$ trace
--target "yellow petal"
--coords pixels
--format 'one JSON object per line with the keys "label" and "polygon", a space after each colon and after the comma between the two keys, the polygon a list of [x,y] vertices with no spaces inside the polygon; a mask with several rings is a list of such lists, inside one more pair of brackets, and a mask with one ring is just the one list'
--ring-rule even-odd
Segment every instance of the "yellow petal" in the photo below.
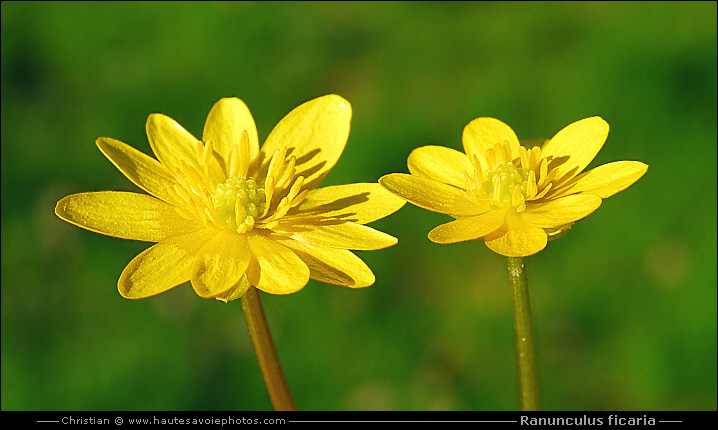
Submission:
{"label": "yellow petal", "polygon": [[181,203],[173,191],[173,187],[177,182],[165,166],[155,159],[118,140],[103,137],[98,139],[96,143],[103,154],[132,182],[150,194],[168,203],[177,205]]}
{"label": "yellow petal", "polygon": [[411,174],[423,177],[444,183],[452,185],[459,188],[466,188],[467,185],[462,172],[466,171],[470,176],[473,175],[474,169],[471,163],[466,155],[453,149],[440,146],[423,146],[412,151],[407,160],[408,168]]}
{"label": "yellow petal", "polygon": [[480,238],[499,229],[504,224],[505,210],[494,210],[484,214],[473,216],[459,218],[448,223],[440,225],[430,231],[428,235],[429,239],[436,243],[446,244],[472,240]]}
{"label": "yellow petal", "polygon": [[484,239],[488,248],[497,253],[509,257],[523,257],[535,254],[545,248],[547,241],[547,233],[541,228],[536,227],[523,220],[521,215],[517,214],[507,215],[504,228],[488,235]]}
{"label": "yellow petal", "polygon": [[457,216],[478,215],[489,210],[488,204],[475,202],[469,199],[465,192],[453,186],[428,179],[407,174],[396,173],[383,176],[379,179],[380,184],[388,190],[415,205],[432,211]]}
{"label": "yellow petal", "polygon": [[203,142],[212,141],[214,149],[222,158],[225,162],[228,162],[231,148],[239,143],[242,137],[243,131],[247,131],[249,140],[250,156],[249,160],[256,160],[259,153],[259,146],[256,125],[250,111],[244,102],[237,98],[223,98],[216,103],[211,110],[206,121],[203,133]]}
{"label": "yellow petal", "polygon": [[201,230],[189,234],[166,239],[142,252],[131,261],[126,267],[119,278],[118,287],[120,294],[124,297],[130,299],[137,299],[156,295],[188,281],[191,275],[191,269],[195,256],[204,244],[212,238],[213,234],[212,230]]}
{"label": "yellow petal", "polygon": [[635,182],[646,173],[648,166],[642,162],[632,161],[618,161],[599,166],[576,177],[571,183],[576,183],[572,187],[567,188],[567,192],[577,192],[593,194],[598,196],[603,199],[607,198],[627,188]]}
{"label": "yellow petal", "polygon": [[572,223],[589,215],[599,207],[602,201],[600,197],[592,194],[578,194],[559,198],[541,203],[535,203],[529,202],[526,211],[522,214],[525,221],[537,227],[551,229],[557,228]]}
{"label": "yellow petal", "polygon": [[315,245],[342,249],[363,250],[373,250],[385,248],[397,244],[397,238],[367,226],[347,221],[338,223],[313,225],[283,222],[273,229],[277,234],[287,235],[293,239]]}
{"label": "yellow petal", "polygon": [[91,231],[107,235],[126,239],[157,242],[169,237],[176,236],[192,232],[203,228],[203,226],[194,221],[182,217],[173,206],[148,195],[126,192],[105,191],[74,194],[61,199],[57,204],[55,212],[61,219]]}
{"label": "yellow petal", "polygon": [[173,119],[162,114],[151,114],[148,119],[146,129],[150,145],[157,158],[172,172],[181,166],[182,161],[193,167],[198,166],[197,151],[197,139]]}
{"label": "yellow petal", "polygon": [[354,288],[360,288],[372,285],[375,281],[375,277],[372,271],[360,258],[350,251],[311,245],[307,243],[291,240],[285,240],[280,243],[290,248],[306,263],[309,268],[311,278],[326,283]]}
{"label": "yellow petal", "polygon": [[225,292],[213,297],[224,302],[229,302],[241,298],[248,290],[251,286],[245,274],[241,279],[238,284],[231,288]]}
{"label": "yellow petal", "polygon": [[378,183],[356,183],[318,188],[309,192],[304,202],[284,218],[321,216],[323,218],[335,218],[365,224],[383,218],[399,209],[405,204],[405,200],[389,192]]}
{"label": "yellow petal", "polygon": [[483,117],[471,121],[464,129],[462,139],[465,151],[468,156],[476,155],[481,165],[483,172],[487,172],[489,169],[486,159],[484,155],[486,150],[490,149],[494,145],[504,142],[508,142],[510,146],[512,159],[519,157],[519,150],[520,144],[518,138],[513,130],[506,124],[499,120],[493,118]]}
{"label": "yellow petal", "polygon": [[192,267],[191,283],[197,294],[205,298],[214,297],[226,293],[240,282],[246,271],[250,261],[250,253],[245,236],[231,232],[221,232],[213,237],[198,253]]}
{"label": "yellow petal", "polygon": [[557,169],[556,182],[563,182],[579,174],[595,157],[605,142],[609,131],[609,125],[600,117],[591,117],[573,123],[565,127],[546,143],[542,149],[542,157],[549,158],[549,170]]}
{"label": "yellow petal", "polygon": [[287,147],[287,157],[296,156],[296,164],[297,174],[305,177],[304,189],[313,189],[336,163],[340,156],[348,139],[350,123],[352,112],[349,102],[337,95],[327,95],[307,102],[294,109],[279,122],[270,134],[260,151],[260,157],[264,166],[268,165],[272,155],[283,147]]}
{"label": "yellow petal", "polygon": [[289,294],[301,290],[309,280],[309,268],[292,250],[272,240],[260,235],[248,235],[248,241],[255,264],[251,265],[246,274],[251,284],[263,291],[274,294]]}

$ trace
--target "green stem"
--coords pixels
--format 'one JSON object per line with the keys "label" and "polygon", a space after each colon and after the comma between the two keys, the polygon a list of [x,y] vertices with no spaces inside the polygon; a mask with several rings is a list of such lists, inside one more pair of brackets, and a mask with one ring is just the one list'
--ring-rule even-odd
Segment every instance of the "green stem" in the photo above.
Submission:
{"label": "green stem", "polygon": [[291,411],[296,409],[281,368],[271,337],[258,292],[255,287],[251,287],[241,298],[243,308],[259,365],[261,370],[270,399],[275,410],[280,411]]}
{"label": "green stem", "polygon": [[523,258],[508,257],[508,267],[514,313],[514,324],[516,335],[518,358],[518,363],[521,391],[521,403],[523,411],[535,411],[540,410],[539,386],[536,359],[536,354],[530,304],[528,284]]}

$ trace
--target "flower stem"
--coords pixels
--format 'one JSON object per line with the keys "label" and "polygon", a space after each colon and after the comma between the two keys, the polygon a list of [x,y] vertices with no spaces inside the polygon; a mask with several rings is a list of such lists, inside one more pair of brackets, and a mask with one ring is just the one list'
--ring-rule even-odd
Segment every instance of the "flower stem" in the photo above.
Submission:
{"label": "flower stem", "polygon": [[540,410],[539,386],[531,311],[527,278],[523,258],[508,257],[508,267],[514,313],[514,324],[516,335],[518,358],[518,363],[521,391],[521,403],[523,411],[535,411]]}
{"label": "flower stem", "polygon": [[275,410],[280,411],[291,411],[296,409],[285,379],[274,347],[258,292],[255,287],[250,287],[241,299],[250,335],[270,399]]}

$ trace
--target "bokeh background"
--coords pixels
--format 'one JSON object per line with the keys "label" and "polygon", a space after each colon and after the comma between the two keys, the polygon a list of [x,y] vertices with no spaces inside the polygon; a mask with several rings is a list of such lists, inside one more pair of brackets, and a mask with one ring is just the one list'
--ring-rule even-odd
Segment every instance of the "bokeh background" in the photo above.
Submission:
{"label": "bokeh background", "polygon": [[[340,94],[353,104],[352,131],[344,154],[322,185],[374,181],[387,172],[407,172],[406,159],[412,149],[432,143],[460,149],[463,126],[478,116],[493,116],[510,124],[521,138],[548,138],[570,122],[600,114],[612,126],[608,140],[591,167],[615,160],[641,160],[651,167],[633,187],[605,201],[599,210],[527,262],[537,336],[544,408],[556,410],[716,410],[716,2],[598,3],[84,3],[2,3],[2,410],[271,410],[238,301],[229,305],[196,297],[188,283],[152,299],[131,301],[120,298],[115,285],[124,265],[149,244],[104,237],[64,223],[52,213],[57,199],[77,191],[136,190],[94,146],[99,136],[114,137],[151,154],[144,131],[149,113],[166,113],[199,137],[210,107],[221,97],[240,96],[252,110],[262,141],[281,118],[298,104],[328,93]],[[300,410],[511,410],[519,408],[512,312],[504,258],[490,252],[481,241],[448,246],[430,243],[426,232],[449,218],[410,206],[372,225],[399,238],[398,246],[360,254],[378,276],[375,286],[355,291],[314,281],[294,296],[262,296],[287,379]]]}

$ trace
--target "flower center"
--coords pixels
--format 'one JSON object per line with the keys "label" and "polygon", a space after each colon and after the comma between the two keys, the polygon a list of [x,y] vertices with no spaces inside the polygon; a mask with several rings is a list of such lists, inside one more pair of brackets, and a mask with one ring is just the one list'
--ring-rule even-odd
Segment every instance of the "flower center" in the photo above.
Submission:
{"label": "flower center", "polygon": [[259,187],[253,179],[230,178],[224,183],[218,185],[212,197],[214,207],[218,221],[223,223],[232,229],[241,232],[251,230],[254,226],[256,219],[264,212],[266,201],[265,190]]}
{"label": "flower center", "polygon": [[525,200],[528,196],[529,180],[529,175],[525,170],[515,167],[511,161],[506,164],[498,164],[495,169],[490,171],[485,175],[485,179],[481,184],[482,189],[488,197],[492,204],[505,207],[510,206],[515,207],[521,212],[525,207]]}
{"label": "flower center", "polygon": [[517,150],[512,148],[508,142],[503,142],[495,145],[485,151],[482,161],[474,154],[469,158],[475,170],[471,172],[464,171],[464,175],[467,185],[466,191],[470,197],[482,201],[488,201],[491,205],[503,208],[512,208],[518,212],[526,211],[526,202],[540,200],[551,190],[556,171],[548,169],[548,161],[541,156],[541,150],[538,146],[527,149],[520,145]]}

